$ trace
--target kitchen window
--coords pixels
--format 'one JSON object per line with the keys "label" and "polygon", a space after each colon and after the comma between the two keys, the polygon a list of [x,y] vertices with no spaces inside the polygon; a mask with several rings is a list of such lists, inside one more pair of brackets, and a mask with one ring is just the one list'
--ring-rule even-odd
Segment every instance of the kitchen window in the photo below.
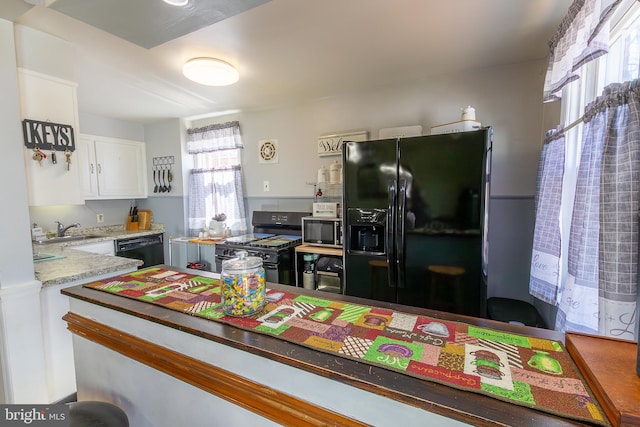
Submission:
{"label": "kitchen window", "polygon": [[212,125],[200,128],[188,129],[187,151],[192,155],[193,165],[189,180],[188,230],[190,236],[196,236],[207,227],[212,218],[224,214],[226,218],[225,223],[235,235],[243,233],[247,230],[244,202],[243,181],[241,162],[242,145],[238,121]]}

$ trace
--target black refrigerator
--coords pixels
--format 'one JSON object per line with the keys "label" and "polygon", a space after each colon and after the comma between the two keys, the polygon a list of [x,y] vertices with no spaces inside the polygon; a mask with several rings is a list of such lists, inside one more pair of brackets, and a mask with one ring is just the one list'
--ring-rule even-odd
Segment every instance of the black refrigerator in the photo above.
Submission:
{"label": "black refrigerator", "polygon": [[344,293],[348,295],[426,308],[443,309],[433,305],[430,290],[430,277],[426,268],[431,265],[459,266],[465,270],[460,278],[466,306],[458,313],[484,317],[486,300],[488,214],[492,137],[492,128],[486,127],[475,131],[427,136],[344,143],[343,149]]}

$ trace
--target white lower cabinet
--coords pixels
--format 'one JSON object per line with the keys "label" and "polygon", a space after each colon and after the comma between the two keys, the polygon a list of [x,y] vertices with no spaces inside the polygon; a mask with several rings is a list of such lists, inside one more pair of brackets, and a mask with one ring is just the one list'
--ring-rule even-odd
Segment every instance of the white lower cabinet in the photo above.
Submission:
{"label": "white lower cabinet", "polygon": [[115,256],[115,250],[114,243],[113,239],[108,241],[103,241],[94,243],[90,243],[79,245],[71,246],[70,248],[81,251],[106,255]]}
{"label": "white lower cabinet", "polygon": [[84,199],[112,199],[147,198],[146,163],[145,146],[144,142],[126,140],[88,135],[81,135],[78,139],[78,147],[82,177],[82,186]]}

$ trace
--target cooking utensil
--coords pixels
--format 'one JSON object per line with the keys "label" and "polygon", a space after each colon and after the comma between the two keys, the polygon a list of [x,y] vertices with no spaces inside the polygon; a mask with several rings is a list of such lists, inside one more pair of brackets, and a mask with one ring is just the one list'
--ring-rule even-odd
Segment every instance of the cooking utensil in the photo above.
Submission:
{"label": "cooking utensil", "polygon": [[172,187],[171,188],[171,183],[173,179],[173,177],[171,169],[169,169],[168,172],[168,181],[169,183],[167,191],[170,192]]}
{"label": "cooking utensil", "polygon": [[153,192],[156,193],[158,192],[158,183],[156,181],[156,170],[154,167],[153,174],[153,178],[155,186]]}
{"label": "cooking utensil", "polygon": [[164,168],[162,177],[163,181],[163,192],[167,192],[167,188],[168,188],[166,184],[167,184],[166,177],[166,168],[165,170]]}

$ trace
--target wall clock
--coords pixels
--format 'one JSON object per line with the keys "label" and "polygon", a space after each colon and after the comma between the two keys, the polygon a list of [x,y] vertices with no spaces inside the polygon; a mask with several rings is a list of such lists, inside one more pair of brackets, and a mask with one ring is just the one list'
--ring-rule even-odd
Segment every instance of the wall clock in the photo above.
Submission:
{"label": "wall clock", "polygon": [[259,163],[278,163],[278,144],[277,140],[273,139],[267,140],[259,140]]}

